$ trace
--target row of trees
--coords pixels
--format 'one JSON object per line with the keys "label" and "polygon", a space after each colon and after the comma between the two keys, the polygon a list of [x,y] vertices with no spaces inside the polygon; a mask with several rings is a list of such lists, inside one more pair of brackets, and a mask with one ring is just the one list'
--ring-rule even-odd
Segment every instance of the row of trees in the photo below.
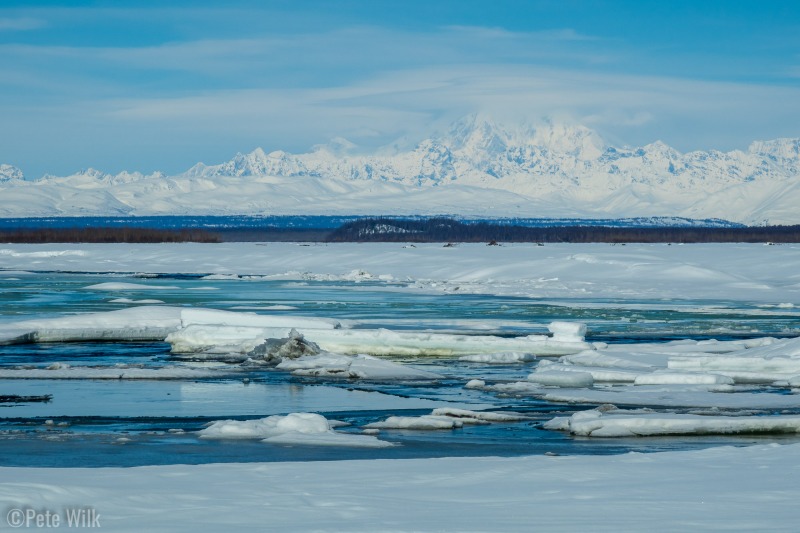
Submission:
{"label": "row of trees", "polygon": [[103,227],[99,228],[51,228],[0,230],[0,242],[11,243],[160,243],[193,242],[213,243],[220,242],[218,237],[204,230],[192,229],[174,230],[122,227]]}
{"label": "row of trees", "polygon": [[530,227],[483,223],[465,223],[445,218],[433,218],[425,220],[404,220],[375,218],[356,221],[345,224],[328,236],[328,242],[499,242],[584,243],[596,242],[611,243],[661,243],[759,242],[792,243],[800,242],[800,226],[776,226],[715,228],[703,227],[619,227],[584,226],[540,227]]}

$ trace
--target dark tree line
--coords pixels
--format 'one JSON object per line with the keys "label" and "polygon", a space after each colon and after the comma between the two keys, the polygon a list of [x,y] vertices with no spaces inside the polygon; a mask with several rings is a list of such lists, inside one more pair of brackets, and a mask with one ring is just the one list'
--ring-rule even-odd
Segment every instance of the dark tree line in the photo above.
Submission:
{"label": "dark tree line", "polygon": [[0,230],[0,242],[11,243],[161,243],[194,242],[213,243],[220,242],[218,237],[204,230],[192,229],[173,230],[125,227],[101,227],[99,228],[44,228],[30,229]]}
{"label": "dark tree line", "polygon": [[445,218],[433,218],[425,220],[404,220],[376,218],[351,222],[343,225],[328,236],[328,242],[492,242],[589,243],[593,242],[612,243],[672,243],[751,242],[800,243],[800,225],[787,226],[735,227],[724,228],[714,227],[628,227],[586,226],[531,227],[483,223],[467,223]]}

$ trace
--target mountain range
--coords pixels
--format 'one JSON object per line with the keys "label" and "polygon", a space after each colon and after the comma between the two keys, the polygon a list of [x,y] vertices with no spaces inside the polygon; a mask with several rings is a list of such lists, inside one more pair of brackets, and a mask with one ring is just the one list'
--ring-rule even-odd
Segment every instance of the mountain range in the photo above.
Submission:
{"label": "mountain range", "polygon": [[490,217],[616,218],[653,216],[724,219],[747,224],[800,224],[800,138],[753,142],[746,151],[697,151],[682,153],[659,141],[640,147],[612,147],[590,128],[550,121],[509,127],[475,114],[454,123],[446,133],[424,140],[409,150],[387,148],[368,155],[358,154],[356,146],[340,137],[305,154],[258,150],[237,154],[229,161],[215,165],[199,163],[181,174],[124,172],[113,176],[90,168],[66,177],[48,176],[33,180],[25,179],[18,168],[0,164],[0,217],[241,214],[268,215],[412,215],[443,214]]}

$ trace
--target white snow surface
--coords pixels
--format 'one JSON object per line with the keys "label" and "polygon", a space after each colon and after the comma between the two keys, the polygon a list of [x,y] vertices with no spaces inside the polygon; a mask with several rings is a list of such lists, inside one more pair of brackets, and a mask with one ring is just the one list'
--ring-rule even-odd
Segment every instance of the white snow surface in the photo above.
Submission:
{"label": "white snow surface", "polygon": [[0,468],[0,499],[10,508],[59,510],[71,506],[90,506],[98,511],[103,531],[191,532],[195,533],[269,528],[282,531],[521,531],[642,531],[795,531],[797,523],[797,502],[800,498],[800,445],[770,445],[739,448],[722,447],[693,451],[594,456],[499,458],[492,457],[403,460],[330,461],[307,463],[260,463],[158,466],[130,468]]}
{"label": "white snow surface", "polygon": [[499,125],[486,116],[474,115],[456,122],[448,133],[427,139],[408,151],[357,156],[340,151],[345,142],[297,155],[278,150],[267,153],[260,148],[217,165],[198,164],[178,176],[129,172],[112,175],[90,168],[65,177],[46,176],[36,180],[23,180],[21,170],[0,164],[1,216],[217,214],[456,214],[549,217],[613,218],[634,216],[713,217],[745,222],[800,223],[795,206],[800,203],[800,191],[796,182],[800,169],[800,138],[755,142],[745,151],[695,151],[683,154],[659,141],[640,147],[612,147],[585,126],[546,122],[536,125]]}
{"label": "white snow surface", "polygon": [[[361,270],[403,281],[403,285],[386,284],[400,291],[404,287],[433,292],[485,293],[553,299],[564,298],[662,299],[664,309],[673,308],[668,300],[684,298],[749,301],[774,306],[782,304],[800,308],[800,283],[795,266],[800,263],[800,245],[765,246],[760,244],[703,244],[676,246],[661,244],[635,244],[624,246],[601,244],[549,244],[542,247],[523,244],[493,247],[477,244],[445,248],[438,244],[421,244],[409,249],[398,243],[354,244],[346,243],[301,247],[291,243],[234,243],[212,244],[58,244],[36,245],[12,244],[0,245],[0,268],[11,270],[60,270],[65,271],[224,274],[259,275],[277,279],[302,280],[320,276],[342,279],[353,270]],[[795,308],[783,307],[781,313],[799,313]]]}

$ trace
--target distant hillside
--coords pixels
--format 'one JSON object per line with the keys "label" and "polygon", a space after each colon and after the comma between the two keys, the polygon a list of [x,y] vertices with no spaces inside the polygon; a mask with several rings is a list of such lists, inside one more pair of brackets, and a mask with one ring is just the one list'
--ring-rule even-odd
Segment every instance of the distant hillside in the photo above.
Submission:
{"label": "distant hillside", "polygon": [[800,225],[759,227],[628,227],[582,226],[530,227],[514,225],[493,224],[484,222],[468,223],[446,218],[433,218],[426,220],[401,220],[389,218],[376,218],[356,221],[345,224],[328,236],[328,242],[485,242],[490,243],[513,242],[564,243],[589,243],[593,242],[622,243],[662,242],[667,243],[730,242],[759,242],[792,243],[800,242]]}

